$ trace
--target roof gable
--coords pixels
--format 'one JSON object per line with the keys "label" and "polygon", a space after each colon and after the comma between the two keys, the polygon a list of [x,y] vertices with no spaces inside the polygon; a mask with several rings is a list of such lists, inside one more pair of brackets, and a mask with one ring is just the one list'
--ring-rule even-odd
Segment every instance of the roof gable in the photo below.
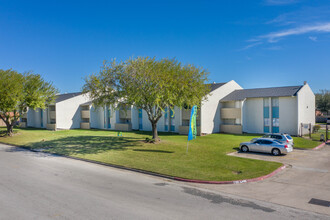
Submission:
{"label": "roof gable", "polygon": [[297,92],[303,87],[301,86],[289,86],[285,87],[278,87],[264,88],[248,89],[236,90],[226,96],[222,99],[219,101],[236,101],[243,100],[247,98],[254,98],[275,97],[281,97],[296,96]]}
{"label": "roof gable", "polygon": [[55,102],[56,103],[67,100],[68,99],[78,96],[82,94],[81,92],[76,92],[78,93],[68,93],[57,95]]}
{"label": "roof gable", "polygon": [[227,83],[211,83],[206,85],[210,85],[211,90],[209,91],[211,92],[219,88],[225,84]]}

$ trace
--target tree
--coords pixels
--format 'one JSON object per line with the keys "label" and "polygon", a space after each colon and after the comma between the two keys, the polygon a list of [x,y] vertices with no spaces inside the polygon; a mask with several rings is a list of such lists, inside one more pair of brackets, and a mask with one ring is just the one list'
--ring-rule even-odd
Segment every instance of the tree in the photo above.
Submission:
{"label": "tree", "polygon": [[320,92],[315,95],[316,97],[316,105],[317,109],[321,110],[323,112],[327,112],[327,115],[330,110],[330,91],[325,89],[326,90],[320,90]]}
{"label": "tree", "polygon": [[58,90],[53,87],[52,83],[46,82],[42,79],[40,75],[31,73],[26,73],[22,74],[10,69],[8,70],[4,70],[0,69],[0,118],[5,122],[7,129],[7,135],[12,136],[13,132],[13,128],[22,114],[27,112],[27,108],[31,108],[35,109],[39,108],[43,109],[47,107],[47,105],[53,102],[55,98],[57,91]]}
{"label": "tree", "polygon": [[198,68],[192,65],[183,65],[175,59],[166,59],[156,60],[155,58],[143,57],[137,57],[118,63],[115,61],[109,63],[105,62],[99,73],[88,76],[85,80],[85,84],[82,91],[89,94],[93,101],[93,104],[97,106],[104,106],[104,105],[116,107],[120,103],[126,105],[132,105],[145,111],[152,126],[152,135],[155,142],[159,141],[157,129],[157,123],[163,114],[166,107],[170,107],[188,105],[188,106],[199,105],[201,101],[206,99],[206,95],[210,90],[209,86],[204,83],[207,81],[208,72],[202,68]]}

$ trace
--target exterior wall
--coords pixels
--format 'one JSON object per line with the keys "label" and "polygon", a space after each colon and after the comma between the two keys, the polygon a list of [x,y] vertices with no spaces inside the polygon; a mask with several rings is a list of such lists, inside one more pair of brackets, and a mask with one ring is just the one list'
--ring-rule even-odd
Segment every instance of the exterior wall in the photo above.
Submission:
{"label": "exterior wall", "polygon": [[[263,108],[263,98],[249,98],[245,100],[242,111],[243,111],[243,132],[250,133],[264,133]],[[297,129],[297,97],[279,97],[279,133],[287,133],[291,135],[297,135],[298,130]],[[272,130],[272,126],[270,126],[270,132],[274,132]],[[270,115],[270,123],[272,123],[272,118]],[[271,109],[270,112],[271,115]]]}
{"label": "exterior wall", "polygon": [[307,124],[311,123],[312,126],[316,125],[315,124],[315,96],[308,84],[306,84],[299,90],[297,94],[298,116],[298,125],[297,123],[298,129],[298,135],[308,134],[308,129],[301,129],[301,123]]}
{"label": "exterior wall", "polygon": [[81,118],[81,109],[80,105],[89,101],[89,98],[85,95],[80,95],[75,97],[56,103],[56,125],[57,129],[69,129],[80,128]]}
{"label": "exterior wall", "polygon": [[252,133],[264,133],[263,130],[263,98],[249,98],[244,101],[242,109],[243,119],[242,118],[243,124],[243,132]]}
{"label": "exterior wall", "polygon": [[228,125],[222,124],[220,129],[222,129],[220,130],[224,133],[237,134],[242,134],[242,126],[240,125]]}
{"label": "exterior wall", "polygon": [[[27,126],[29,127],[42,128],[46,128],[47,124],[47,115],[48,110],[47,109],[43,110],[39,109],[35,110],[33,109],[29,109],[27,113]],[[43,112],[42,123],[41,122],[41,111]]]}
{"label": "exterior wall", "polygon": [[[150,121],[149,121],[147,113],[143,110],[142,111],[142,130],[145,131],[151,131],[152,129],[152,127]],[[157,125],[158,127],[159,129],[160,127],[160,120]]]}
{"label": "exterior wall", "polygon": [[35,110],[29,108],[27,112],[27,126],[30,127],[35,127],[35,122],[36,124],[35,120],[36,122],[35,115]]}
{"label": "exterior wall", "polygon": [[110,120],[111,128],[109,129],[107,124],[104,122],[106,122],[105,113],[104,114],[105,108],[101,107],[93,107],[93,105],[90,109],[90,126],[91,128],[100,129],[114,130],[115,129],[116,119],[116,111],[112,108],[111,107],[110,116]]}
{"label": "exterior wall", "polygon": [[[139,130],[139,109],[135,108],[137,107],[132,107],[131,112],[131,122],[132,126],[131,126],[133,130]],[[143,116],[142,117],[143,119]]]}
{"label": "exterior wall", "polygon": [[102,129],[104,129],[104,109],[100,107],[96,107],[96,108],[92,106],[90,109],[90,124],[91,128]]}
{"label": "exterior wall", "polygon": [[[173,121],[175,126],[175,130],[172,132],[179,132],[179,127],[182,123],[181,122],[181,110],[180,108],[175,106],[174,109],[174,116],[175,114]],[[142,112],[142,130],[145,131],[152,131],[152,127],[147,114],[143,109]],[[157,130],[161,132],[169,132],[165,130],[165,112],[163,112],[163,114],[161,118],[159,120],[157,124]],[[138,120],[133,120],[136,121],[137,125],[133,124],[132,123],[132,127],[134,130],[136,126],[138,130]],[[171,119],[170,118],[170,114],[168,112],[168,116],[167,120]],[[138,117],[138,116],[139,115],[135,116]],[[138,113],[138,110],[137,111]]]}
{"label": "exterior wall", "polygon": [[297,118],[298,120],[297,111],[297,97],[295,96],[293,97],[280,97],[279,100],[279,132],[282,133],[287,133],[291,135],[297,135]]}
{"label": "exterior wall", "polygon": [[220,113],[220,108],[221,106],[219,102],[222,98],[226,96],[233,91],[238,89],[242,89],[243,88],[239,85],[233,80],[212,91],[207,97],[209,99],[205,102],[202,102],[201,111],[201,133],[206,134],[220,132],[220,126],[221,122]]}

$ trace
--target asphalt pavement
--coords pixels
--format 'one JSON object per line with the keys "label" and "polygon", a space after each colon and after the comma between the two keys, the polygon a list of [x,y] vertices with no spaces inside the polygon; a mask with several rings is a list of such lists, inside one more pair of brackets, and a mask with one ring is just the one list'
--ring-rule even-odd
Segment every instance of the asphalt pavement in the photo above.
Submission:
{"label": "asphalt pavement", "polygon": [[19,219],[294,219],[329,219],[329,216],[258,200],[245,198],[239,195],[233,195],[210,189],[204,189],[182,183],[138,173],[104,166],[72,159],[65,158],[42,153],[37,153],[6,145],[0,143],[0,219],[8,219],[12,220]]}

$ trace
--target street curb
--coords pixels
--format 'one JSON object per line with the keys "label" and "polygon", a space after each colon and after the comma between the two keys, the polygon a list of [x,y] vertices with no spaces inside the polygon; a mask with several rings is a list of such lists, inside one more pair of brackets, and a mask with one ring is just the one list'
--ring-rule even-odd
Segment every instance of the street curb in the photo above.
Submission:
{"label": "street curb", "polygon": [[312,149],[313,150],[317,150],[325,146],[326,143],[324,141],[323,143]]}
{"label": "street curb", "polygon": [[130,171],[141,173],[153,176],[169,179],[184,182],[198,183],[205,184],[236,184],[252,182],[260,181],[271,177],[278,173],[286,168],[286,167],[283,163],[282,166],[278,168],[274,171],[268,174],[263,176],[250,179],[239,180],[229,181],[210,181],[200,180],[188,179],[161,174],[150,171],[142,170],[134,168],[129,168],[124,166],[106,163],[92,160],[74,157],[59,154],[53,153],[49,153],[32,149],[28,147],[14,145],[1,142],[0,143],[3,144],[24,149],[32,152],[41,153],[45,153],[54,156],[60,156],[66,158],[82,161],[96,164],[125,170]]}
{"label": "street curb", "polygon": [[260,181],[271,177],[278,173],[286,168],[286,167],[287,166],[283,165],[277,169],[269,174],[268,174],[264,176],[254,178],[250,179],[239,180],[231,181],[208,181],[198,180],[186,179],[182,178],[174,177],[175,180],[179,180],[179,181],[196,183],[211,184],[236,184],[252,182]]}

